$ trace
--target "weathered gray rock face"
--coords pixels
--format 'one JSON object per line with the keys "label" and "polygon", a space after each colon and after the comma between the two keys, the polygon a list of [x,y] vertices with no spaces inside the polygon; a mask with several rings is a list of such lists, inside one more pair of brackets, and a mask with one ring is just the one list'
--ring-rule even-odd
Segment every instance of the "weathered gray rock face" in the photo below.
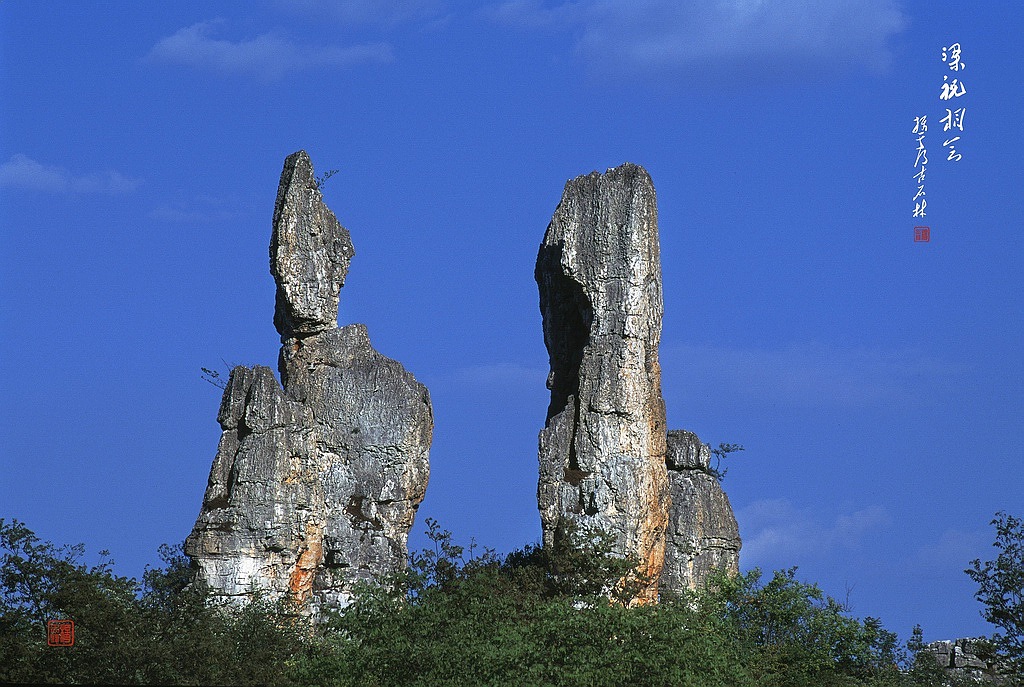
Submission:
{"label": "weathered gray rock face", "polygon": [[996,685],[1011,684],[1013,672],[994,652],[987,644],[983,638],[961,638],[954,640],[934,641],[925,646],[924,650],[932,655],[940,666],[951,676],[963,678],[967,677],[976,684],[987,685]]}
{"label": "weathered gray rock face", "polygon": [[336,328],[338,294],[353,251],[348,234],[322,202],[308,157],[301,151],[287,158],[278,193],[271,250],[271,270],[279,286],[274,320],[283,340],[279,363],[283,389],[268,367],[236,367],[231,373],[218,418],[223,430],[200,514],[185,548],[201,578],[220,596],[241,598],[255,585],[273,598],[290,597],[316,614],[323,605],[345,605],[354,581],[379,577],[405,565],[407,537],[427,485],[433,422],[428,390],[397,362],[374,351],[363,324]]}
{"label": "weathered gray rock face", "polygon": [[274,323],[283,339],[293,336],[301,336],[334,329],[337,325],[339,297],[354,251],[348,231],[340,224],[332,211],[323,203],[310,159],[303,150],[286,157],[275,206],[272,239],[270,248],[271,272],[277,284],[277,298]]}
{"label": "weathered gray rock face", "polygon": [[596,172],[569,181],[540,247],[536,270],[546,345],[549,353],[551,399],[545,428],[540,433],[538,498],[545,546],[553,544],[566,523],[603,529],[614,536],[617,553],[635,557],[655,582],[635,600],[642,602],[657,600],[658,589],[677,592],[698,587],[717,568],[738,574],[739,532],[729,501],[710,469],[710,450],[692,432],[665,430],[665,409],[661,391],[658,357],[663,309],[655,190],[648,173],[637,165],[627,164],[600,174]]}
{"label": "weathered gray rock face", "polygon": [[551,400],[545,428],[540,433],[538,496],[545,546],[552,545],[565,523],[600,527],[614,536],[619,554],[635,556],[655,582],[637,600],[654,601],[665,554],[665,536],[670,498],[665,463],[666,440],[665,409],[661,393],[658,355],[663,309],[655,189],[645,169],[627,163],[602,174],[595,172],[569,181],[540,247],[536,270],[545,341],[549,355]]}
{"label": "weathered gray rock face", "polygon": [[681,592],[685,589],[697,589],[715,570],[722,569],[733,574],[738,574],[739,552],[741,545],[737,522],[728,499],[719,482],[710,472],[710,449],[694,433],[682,430],[670,430],[667,434],[667,463],[671,502],[666,538],[665,561],[661,576],[660,591]]}

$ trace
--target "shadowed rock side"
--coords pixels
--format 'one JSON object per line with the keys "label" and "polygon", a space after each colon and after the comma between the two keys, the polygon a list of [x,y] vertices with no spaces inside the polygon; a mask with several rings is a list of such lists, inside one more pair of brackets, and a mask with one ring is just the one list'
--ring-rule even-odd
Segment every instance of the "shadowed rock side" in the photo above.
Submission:
{"label": "shadowed rock side", "polygon": [[636,557],[655,583],[638,597],[640,601],[657,599],[657,581],[663,564],[669,497],[665,461],[665,408],[661,393],[658,354],[663,308],[655,191],[647,171],[627,163],[602,174],[596,172],[568,181],[540,248],[535,275],[539,286],[545,343],[549,354],[551,399],[545,428],[540,433],[538,498],[545,546],[551,546],[568,520],[584,528],[596,526],[612,534],[619,554]]}
{"label": "shadowed rock side", "polygon": [[739,552],[741,545],[737,522],[729,501],[718,480],[709,472],[711,451],[694,433],[681,430],[670,430],[667,434],[667,462],[671,501],[666,539],[665,561],[661,576],[660,591],[680,592],[684,589],[698,589],[714,570],[723,569],[732,574],[739,574]]}
{"label": "shadowed rock side", "polygon": [[323,605],[345,605],[354,581],[379,577],[405,565],[408,533],[427,486],[433,422],[428,390],[397,362],[374,351],[363,324],[336,328],[338,294],[353,251],[348,234],[322,202],[307,155],[302,151],[287,158],[278,195],[271,248],[271,270],[279,286],[274,321],[283,339],[279,362],[283,389],[268,367],[232,369],[218,417],[223,430],[200,514],[185,547],[200,578],[222,597],[243,597],[254,585],[272,598],[291,597],[316,614]]}

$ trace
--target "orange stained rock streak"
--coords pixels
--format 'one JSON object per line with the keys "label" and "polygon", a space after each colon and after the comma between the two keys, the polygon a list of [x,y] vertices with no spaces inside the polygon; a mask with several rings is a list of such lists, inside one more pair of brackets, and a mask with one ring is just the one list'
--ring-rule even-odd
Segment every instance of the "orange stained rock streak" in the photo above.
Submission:
{"label": "orange stained rock streak", "polygon": [[306,602],[311,595],[314,578],[323,558],[322,539],[323,534],[321,525],[311,523],[306,525],[306,536],[300,549],[300,553],[290,576],[289,585],[293,600],[300,605]]}
{"label": "orange stained rock streak", "polygon": [[[635,601],[639,606],[658,602],[658,583],[664,563],[668,519],[667,486],[667,474],[661,474],[652,465],[651,478],[648,483],[650,488],[647,517],[641,524],[639,535],[640,558],[639,573],[651,580]],[[662,463],[662,473],[664,473],[664,467]]]}
{"label": "orange stained rock streak", "polygon": [[648,437],[650,453],[648,457],[645,501],[647,506],[644,510],[644,520],[640,524],[638,535],[639,572],[650,580],[649,584],[633,602],[638,605],[656,604],[658,597],[658,584],[664,564],[667,531],[671,498],[665,461],[666,448],[664,421],[664,404],[660,392],[660,369],[656,356],[651,365],[655,380],[655,394],[648,417]]}

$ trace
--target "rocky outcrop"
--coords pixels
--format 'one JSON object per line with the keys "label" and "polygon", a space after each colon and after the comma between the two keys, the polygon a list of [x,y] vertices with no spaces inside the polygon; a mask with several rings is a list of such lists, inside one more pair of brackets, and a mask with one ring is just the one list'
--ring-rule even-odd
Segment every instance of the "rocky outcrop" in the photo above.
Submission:
{"label": "rocky outcrop", "polygon": [[716,570],[724,570],[732,574],[738,574],[739,552],[741,545],[737,522],[728,499],[718,480],[710,471],[711,450],[694,433],[683,430],[670,430],[667,434],[667,463],[671,502],[666,538],[665,561],[661,576],[660,591],[680,593],[685,589],[697,589]]}
{"label": "rocky outcrop", "polygon": [[983,638],[960,638],[955,640],[948,640],[932,642],[924,646],[923,650],[926,655],[930,654],[948,675],[968,679],[975,684],[990,685],[998,685],[1011,684],[1011,669],[996,654],[990,644]]}
{"label": "rocky outcrop", "polygon": [[283,388],[268,367],[236,367],[231,373],[218,416],[223,431],[198,520],[184,547],[201,579],[221,597],[242,598],[256,587],[272,598],[289,597],[315,614],[324,606],[344,606],[355,581],[378,578],[405,565],[407,537],[427,485],[433,422],[428,390],[397,362],[372,349],[365,325],[336,326],[338,298],[353,251],[349,235],[322,201],[308,156],[302,151],[287,157],[279,186],[270,251],[271,270],[278,287],[274,322],[282,338],[279,367]]}
{"label": "rocky outcrop", "polygon": [[656,601],[660,589],[678,592],[699,587],[717,567],[737,574],[740,539],[731,506],[710,468],[710,450],[692,432],[666,431],[658,357],[663,309],[656,199],[652,180],[643,168],[627,163],[602,174],[595,172],[569,181],[541,244],[536,271],[550,371],[547,385],[552,393],[545,428],[540,432],[538,499],[545,547],[555,544],[570,523],[577,529],[601,529],[613,536],[618,554],[638,559],[640,572],[653,581],[633,601]]}
{"label": "rocky outcrop", "polygon": [[336,328],[340,293],[354,250],[348,231],[341,225],[334,214],[323,202],[309,157],[301,151],[286,158],[275,205],[270,253],[270,268],[277,285],[276,305],[274,323],[282,338],[300,337]]}
{"label": "rocky outcrop", "polygon": [[639,601],[654,601],[665,554],[665,532],[669,515],[669,489],[665,463],[666,441],[665,408],[661,393],[658,353],[663,307],[655,190],[646,170],[629,163],[602,174],[595,172],[569,181],[540,247],[535,276],[539,286],[544,335],[551,365],[547,385],[552,393],[546,424],[539,437],[540,472],[538,494],[544,545],[549,547],[570,522],[581,528],[597,527],[614,536],[617,553],[637,558],[641,570],[655,582],[637,597]]}

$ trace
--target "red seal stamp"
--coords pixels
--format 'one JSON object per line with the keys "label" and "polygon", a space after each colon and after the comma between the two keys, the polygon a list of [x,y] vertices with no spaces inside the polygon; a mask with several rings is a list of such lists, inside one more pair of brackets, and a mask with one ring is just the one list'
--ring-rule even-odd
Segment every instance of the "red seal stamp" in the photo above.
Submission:
{"label": "red seal stamp", "polygon": [[47,623],[47,642],[48,646],[74,646],[74,621],[70,620],[49,620]]}
{"label": "red seal stamp", "polygon": [[930,242],[930,228],[927,226],[914,226],[914,242]]}

